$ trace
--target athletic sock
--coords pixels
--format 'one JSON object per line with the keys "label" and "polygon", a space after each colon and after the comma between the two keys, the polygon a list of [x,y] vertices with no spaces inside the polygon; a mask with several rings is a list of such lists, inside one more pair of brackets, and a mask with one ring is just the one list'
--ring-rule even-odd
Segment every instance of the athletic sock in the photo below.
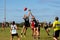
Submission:
{"label": "athletic sock", "polygon": [[26,33],[23,34],[26,35]]}
{"label": "athletic sock", "polygon": [[24,37],[26,37],[26,33],[24,33]]}
{"label": "athletic sock", "polygon": [[34,39],[36,39],[36,35],[34,35]]}
{"label": "athletic sock", "polygon": [[49,36],[50,36],[49,32],[48,35]]}
{"label": "athletic sock", "polygon": [[38,35],[38,39],[40,39],[40,35]]}
{"label": "athletic sock", "polygon": [[23,35],[23,33],[20,34]]}
{"label": "athletic sock", "polygon": [[21,38],[23,34],[24,33],[21,33]]}

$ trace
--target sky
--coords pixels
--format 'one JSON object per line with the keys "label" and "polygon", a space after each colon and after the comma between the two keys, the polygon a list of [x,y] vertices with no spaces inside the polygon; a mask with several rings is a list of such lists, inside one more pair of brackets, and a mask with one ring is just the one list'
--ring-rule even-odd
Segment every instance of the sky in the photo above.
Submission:
{"label": "sky", "polygon": [[[60,0],[6,0],[6,20],[7,22],[14,21],[15,21],[19,23],[25,21],[22,19],[24,14],[28,14],[28,11],[24,11],[24,8],[27,7],[29,9],[31,9],[32,13],[36,18],[37,19],[42,22],[45,21],[49,22],[49,21],[53,22],[55,17],[58,16],[60,19]],[[3,22],[4,20],[4,0],[0,0],[0,22]]]}

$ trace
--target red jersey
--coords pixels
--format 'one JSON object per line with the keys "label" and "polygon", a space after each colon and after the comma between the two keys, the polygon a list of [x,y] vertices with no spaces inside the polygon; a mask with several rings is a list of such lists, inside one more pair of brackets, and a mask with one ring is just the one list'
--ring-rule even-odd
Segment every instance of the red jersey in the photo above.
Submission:
{"label": "red jersey", "polygon": [[33,21],[31,21],[31,27],[34,28],[35,26],[35,22]]}
{"label": "red jersey", "polygon": [[3,22],[2,25],[3,28],[5,26]]}

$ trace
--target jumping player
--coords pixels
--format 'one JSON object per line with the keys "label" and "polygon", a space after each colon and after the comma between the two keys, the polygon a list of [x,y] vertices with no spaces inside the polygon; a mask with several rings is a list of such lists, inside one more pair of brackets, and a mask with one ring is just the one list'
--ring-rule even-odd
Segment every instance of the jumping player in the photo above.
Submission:
{"label": "jumping player", "polygon": [[23,20],[24,18],[24,23],[23,28],[21,34],[21,38],[24,33],[24,38],[26,35],[26,31],[29,26],[30,28],[29,16],[30,16],[30,12],[28,10],[28,15],[24,15]]}
{"label": "jumping player", "polygon": [[35,40],[38,36],[38,23],[34,16],[31,14],[33,20],[35,24],[34,27],[35,25],[34,30],[34,38]]}
{"label": "jumping player", "polygon": [[34,32],[35,22],[34,23],[33,18],[31,18],[31,21],[30,26],[32,30],[32,36],[34,36]]}
{"label": "jumping player", "polygon": [[9,40],[13,40],[13,38],[15,35],[18,39],[19,40],[20,40],[19,36],[17,32],[17,27],[15,23],[15,21],[13,21],[11,25],[10,31],[11,35],[11,39]]}

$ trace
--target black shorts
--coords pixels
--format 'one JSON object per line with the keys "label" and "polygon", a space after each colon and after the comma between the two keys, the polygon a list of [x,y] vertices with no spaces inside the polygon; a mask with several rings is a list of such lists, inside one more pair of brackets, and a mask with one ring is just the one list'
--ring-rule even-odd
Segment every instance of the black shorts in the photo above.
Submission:
{"label": "black shorts", "polygon": [[40,27],[38,27],[38,31],[40,32]]}
{"label": "black shorts", "polygon": [[30,23],[24,23],[25,27],[30,27]]}
{"label": "black shorts", "polygon": [[48,29],[48,27],[43,27],[46,29],[44,30]]}
{"label": "black shorts", "polygon": [[35,24],[35,28],[38,27],[38,24]]}
{"label": "black shorts", "polygon": [[58,30],[54,32],[54,37],[57,37],[55,38],[59,37],[60,30]]}
{"label": "black shorts", "polygon": [[13,38],[13,36],[18,36],[18,33],[14,34],[11,34]]}

